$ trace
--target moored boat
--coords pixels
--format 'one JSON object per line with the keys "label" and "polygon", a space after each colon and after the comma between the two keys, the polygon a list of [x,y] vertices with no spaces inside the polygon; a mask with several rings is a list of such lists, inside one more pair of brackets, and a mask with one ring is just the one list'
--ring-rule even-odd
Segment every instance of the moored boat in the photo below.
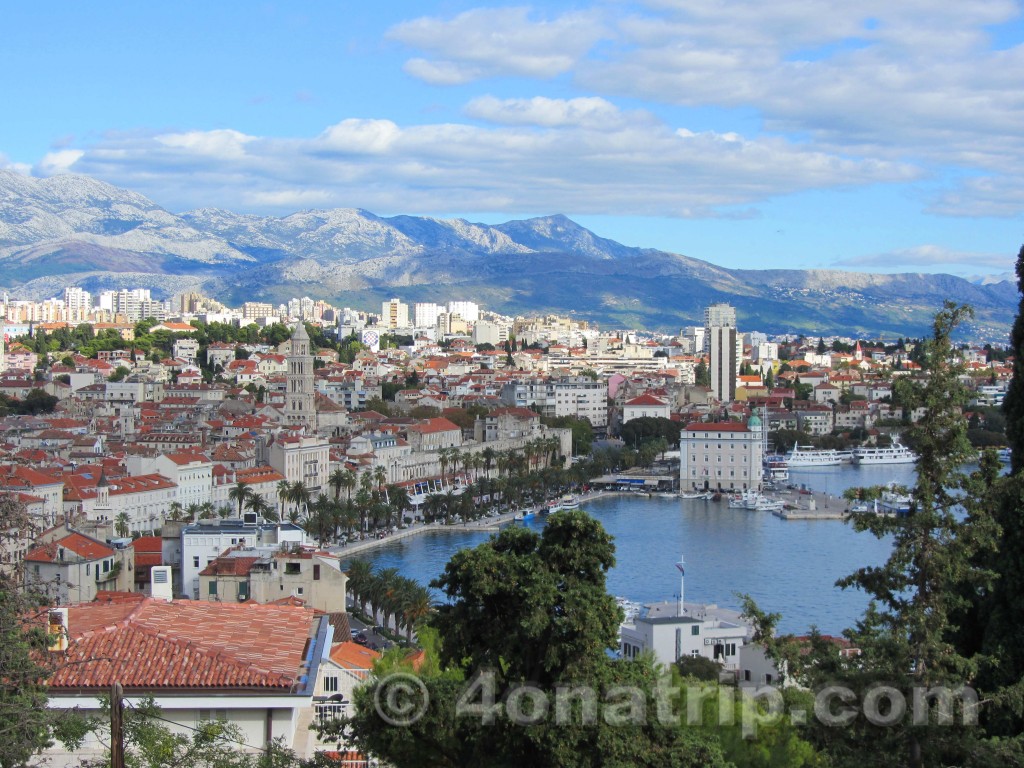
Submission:
{"label": "moored boat", "polygon": [[909,449],[896,441],[889,447],[859,447],[854,450],[854,463],[858,465],[893,464],[905,464],[917,462],[918,456]]}
{"label": "moored boat", "polygon": [[808,446],[801,446],[797,445],[785,456],[788,469],[799,468],[808,468],[840,465],[845,460],[849,460],[850,456],[849,452],[841,452],[834,449],[818,449]]}

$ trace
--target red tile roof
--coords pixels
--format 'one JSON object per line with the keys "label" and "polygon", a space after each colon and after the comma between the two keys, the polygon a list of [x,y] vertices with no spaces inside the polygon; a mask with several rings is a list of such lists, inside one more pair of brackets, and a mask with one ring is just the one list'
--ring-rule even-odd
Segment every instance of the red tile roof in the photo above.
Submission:
{"label": "red tile roof", "polygon": [[28,561],[37,562],[59,562],[58,549],[63,548],[86,560],[97,560],[114,555],[114,550],[96,540],[76,532],[72,532],[64,538],[41,545],[29,551],[24,558]]}
{"label": "red tile roof", "polygon": [[118,680],[128,689],[155,691],[181,689],[264,689],[291,690],[305,671],[303,667],[304,652],[317,623],[312,609],[251,604],[230,604],[193,601],[166,602],[148,598],[138,603],[122,601],[71,606],[69,610],[69,632],[71,639],[66,662],[50,680],[50,690],[102,690]]}

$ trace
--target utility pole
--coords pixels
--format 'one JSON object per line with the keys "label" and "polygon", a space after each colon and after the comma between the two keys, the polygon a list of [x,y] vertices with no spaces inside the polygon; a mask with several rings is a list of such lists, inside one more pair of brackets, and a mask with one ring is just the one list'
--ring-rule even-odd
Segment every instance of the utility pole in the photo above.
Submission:
{"label": "utility pole", "polygon": [[124,768],[124,741],[123,718],[123,688],[119,682],[114,682],[111,691],[111,768]]}

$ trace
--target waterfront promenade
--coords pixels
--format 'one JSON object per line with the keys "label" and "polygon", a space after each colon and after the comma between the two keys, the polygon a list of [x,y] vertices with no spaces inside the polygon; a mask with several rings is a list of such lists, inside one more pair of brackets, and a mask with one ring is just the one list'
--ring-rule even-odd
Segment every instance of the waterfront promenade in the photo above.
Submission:
{"label": "waterfront promenade", "polygon": [[[407,528],[386,535],[380,538],[371,538],[343,545],[332,546],[327,549],[332,553],[339,555],[343,559],[399,541],[426,533],[442,533],[463,531],[478,532],[498,532],[504,526],[514,521],[519,511],[513,511],[475,521],[470,521],[447,525],[441,522],[423,523],[415,523]],[[620,493],[616,491],[593,491],[578,495],[581,504],[595,499]]]}

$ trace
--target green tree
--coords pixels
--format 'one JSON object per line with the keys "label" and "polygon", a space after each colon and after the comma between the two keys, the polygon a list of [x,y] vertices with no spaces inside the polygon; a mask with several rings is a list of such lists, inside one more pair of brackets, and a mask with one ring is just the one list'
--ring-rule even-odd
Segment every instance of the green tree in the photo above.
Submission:
{"label": "green tree", "polygon": [[[966,435],[967,427],[962,408],[969,396],[960,380],[964,367],[950,337],[960,323],[972,314],[969,308],[948,302],[935,318],[932,339],[921,345],[925,380],[902,377],[895,383],[897,400],[909,408],[925,408],[926,416],[910,427],[907,437],[919,455],[910,511],[905,517],[855,516],[856,528],[893,539],[892,556],[881,566],[863,567],[839,582],[842,587],[858,586],[871,596],[873,603],[851,638],[862,651],[850,678],[863,689],[872,682],[885,679],[900,687],[910,702],[913,689],[923,690],[942,685],[952,688],[976,681],[979,660],[964,654],[951,641],[955,620],[969,605],[971,596],[990,586],[992,575],[986,562],[995,548],[997,528],[986,508],[969,500],[976,489],[960,468],[974,455]],[[861,765],[873,764],[871,754],[897,749],[904,743],[907,765],[946,764],[963,759],[964,737],[960,730],[933,724],[910,726],[909,716],[894,728],[867,727],[860,731]],[[966,504],[971,512],[966,518],[961,512]]]}
{"label": "green tree", "polygon": [[[0,768],[11,768],[27,765],[31,757],[58,739],[71,751],[85,734],[88,724],[74,713],[47,708],[46,680],[55,672],[62,660],[62,654],[49,652],[47,597],[33,588],[25,588],[24,563],[15,562],[0,572],[0,706]],[[24,506],[10,495],[0,496],[0,529],[5,536],[33,538],[42,530]]]}
{"label": "green tree", "polygon": [[[385,672],[401,663],[392,656],[378,669],[379,679],[356,692],[355,716],[328,728],[328,733],[348,730],[356,746],[398,767],[478,765],[497,766],[547,765],[568,766],[722,766],[726,764],[713,732],[656,723],[653,690],[657,674],[650,659],[612,660],[605,652],[616,645],[616,632],[622,615],[605,588],[605,577],[615,558],[611,539],[597,521],[580,511],[554,513],[540,535],[524,528],[506,529],[475,549],[457,552],[433,586],[442,590],[450,601],[437,609],[429,629],[420,633],[428,661],[419,672],[429,698],[423,717],[405,728],[390,727],[373,704]],[[498,699],[527,681],[549,698],[559,683],[587,684],[601,691],[620,685],[631,685],[643,695],[647,716],[624,726],[603,721],[558,723],[551,717],[527,726],[499,717],[491,725],[456,711],[456,703],[469,681],[481,682],[483,673]]]}
{"label": "green tree", "polygon": [[710,372],[707,365],[702,358],[697,364],[694,370],[695,380],[696,386],[711,387],[711,379]]}

